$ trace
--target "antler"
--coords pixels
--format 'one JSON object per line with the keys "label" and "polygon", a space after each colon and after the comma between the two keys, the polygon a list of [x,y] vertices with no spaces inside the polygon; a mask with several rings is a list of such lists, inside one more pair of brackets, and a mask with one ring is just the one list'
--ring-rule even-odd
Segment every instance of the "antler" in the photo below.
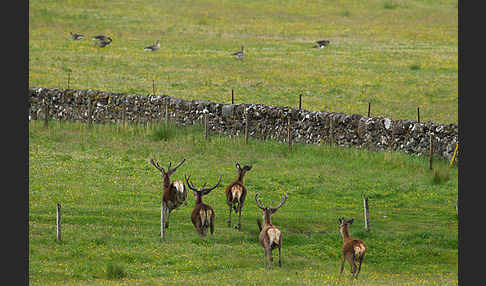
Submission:
{"label": "antler", "polygon": [[202,194],[205,195],[207,194],[218,186],[219,186],[219,185],[221,181],[222,175],[220,175],[219,179],[217,184],[210,188],[205,188],[201,189]]}
{"label": "antler", "polygon": [[284,196],[281,196],[281,200],[279,205],[276,207],[275,208],[271,207],[270,208],[273,214],[275,212],[286,202],[287,198],[287,194],[286,192]]}
{"label": "antler", "polygon": [[193,187],[189,181],[189,180],[191,176],[190,174],[188,178],[185,174],[185,179],[188,186],[191,190],[198,192],[198,190],[194,187]]}
{"label": "antler", "polygon": [[164,169],[165,168],[160,167],[160,166],[157,161],[157,164],[152,157],[150,161],[151,163],[151,164],[164,174],[166,173]]}
{"label": "antler", "polygon": [[175,166],[176,167],[171,168],[171,162],[169,162],[169,165],[167,173],[170,175],[171,174],[175,172],[177,168],[178,168],[184,163],[186,159],[185,158],[180,162]]}
{"label": "antler", "polygon": [[257,197],[258,197],[258,193],[255,194],[255,199],[258,207],[263,210],[265,209],[265,207],[260,201]]}

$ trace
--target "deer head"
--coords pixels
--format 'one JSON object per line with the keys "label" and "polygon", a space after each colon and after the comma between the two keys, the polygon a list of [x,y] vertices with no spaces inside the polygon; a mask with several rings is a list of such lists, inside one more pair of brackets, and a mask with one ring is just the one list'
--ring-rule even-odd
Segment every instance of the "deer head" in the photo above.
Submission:
{"label": "deer head", "polygon": [[278,210],[286,201],[288,197],[286,193],[282,196],[279,205],[276,207],[272,207],[272,205],[268,206],[270,207],[265,207],[262,203],[260,199],[258,197],[258,193],[255,194],[255,199],[258,207],[262,210],[262,217],[266,225],[267,224],[271,223],[270,218],[270,216]]}
{"label": "deer head", "polygon": [[238,180],[241,181],[242,181],[244,176],[246,172],[252,169],[252,166],[246,165],[242,168],[238,162],[236,162],[235,166],[236,166],[238,173]]}
{"label": "deer head", "polygon": [[350,225],[354,222],[354,218],[349,219],[351,220],[346,220],[343,218],[338,218],[339,228],[340,233],[345,237],[349,236],[349,225]]}
{"label": "deer head", "polygon": [[169,162],[169,167],[168,165],[167,171],[159,165],[157,161],[156,163],[153,158],[150,161],[152,165],[160,171],[163,177],[169,177],[184,163],[186,159],[185,158],[174,167],[171,167],[172,162]]}
{"label": "deer head", "polygon": [[205,188],[206,184],[205,182],[203,186],[200,190],[199,188],[199,190],[190,183],[190,179],[191,175],[190,174],[188,178],[185,174],[185,179],[188,186],[194,193],[194,198],[196,202],[197,203],[201,203],[202,197],[203,196],[208,194],[220,184],[222,176],[220,175],[219,179],[217,184],[212,187],[208,188]]}

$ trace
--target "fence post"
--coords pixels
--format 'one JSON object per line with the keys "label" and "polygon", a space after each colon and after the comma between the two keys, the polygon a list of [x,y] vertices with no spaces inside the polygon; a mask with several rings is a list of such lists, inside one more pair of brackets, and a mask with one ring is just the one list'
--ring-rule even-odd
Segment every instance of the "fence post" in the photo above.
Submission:
{"label": "fence post", "polygon": [[417,120],[419,124],[420,122],[420,109],[421,108],[417,107]]}
{"label": "fence post", "polygon": [[330,150],[332,150],[334,138],[333,140],[333,121],[334,120],[330,119],[329,136],[329,140]]}
{"label": "fence post", "polygon": [[291,128],[290,117],[290,113],[288,116],[288,131],[287,129],[288,133],[288,151],[291,152],[292,139],[291,134]]}
{"label": "fence post", "polygon": [[249,129],[248,124],[248,113],[245,107],[245,144],[248,144],[248,127]]}
{"label": "fence post", "polygon": [[431,170],[433,169],[432,165],[433,159],[433,147],[432,134],[430,134],[429,151],[429,169]]}
{"label": "fence post", "polygon": [[67,89],[70,89],[70,76],[71,72],[69,70],[68,75]]}
{"label": "fence post", "polygon": [[90,97],[88,95],[88,128],[91,128],[92,124],[92,109],[93,109],[92,105],[92,101]]}
{"label": "fence post", "polygon": [[371,103],[372,102],[368,102],[368,117],[370,117]]}
{"label": "fence post", "polygon": [[44,107],[45,113],[44,124],[45,128],[49,128],[48,127],[49,116],[50,108],[47,98],[44,98]]}
{"label": "fence post", "polygon": [[56,225],[57,241],[60,242],[61,240],[61,207],[60,203],[57,203],[57,212],[56,221]]}
{"label": "fence post", "polygon": [[234,104],[234,91],[232,88],[231,93],[232,93],[231,100],[231,104]]}
{"label": "fence post", "polygon": [[369,212],[368,199],[366,196],[363,200],[364,206],[364,211],[365,227],[366,231],[370,232],[369,231]]}
{"label": "fence post", "polygon": [[204,115],[204,122],[205,136],[205,140],[208,141],[208,120],[207,116],[208,117],[206,113]]}
{"label": "fence post", "polygon": [[299,94],[299,110],[301,110],[302,104],[302,94]]}

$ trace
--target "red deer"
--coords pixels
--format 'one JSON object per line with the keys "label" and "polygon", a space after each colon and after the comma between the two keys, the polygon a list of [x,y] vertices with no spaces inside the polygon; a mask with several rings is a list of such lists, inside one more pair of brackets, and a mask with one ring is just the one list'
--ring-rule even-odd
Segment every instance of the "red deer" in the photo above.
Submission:
{"label": "red deer", "polygon": [[214,189],[220,184],[221,180],[221,175],[217,184],[210,188],[204,188],[205,184],[202,186],[204,187],[199,190],[196,188],[189,182],[190,178],[190,174],[189,177],[185,176],[186,183],[190,189],[194,191],[195,205],[191,215],[191,221],[201,237],[206,236],[207,230],[209,227],[211,235],[214,233],[214,219],[215,213],[212,207],[202,202],[202,197],[207,194]]}
{"label": "red deer", "polygon": [[[344,268],[345,260],[349,261],[350,267],[350,271],[356,279],[360,271],[362,262],[364,258],[366,250],[366,247],[363,241],[349,236],[349,226],[353,223],[354,219],[346,220],[343,218],[338,218],[339,226],[339,230],[343,238],[342,255],[342,262],[340,272],[342,274]],[[359,267],[357,267],[355,262],[357,259],[359,262]]]}
{"label": "red deer", "polygon": [[262,216],[264,223],[263,228],[259,219],[257,219],[258,226],[260,230],[259,240],[264,249],[264,264],[266,264],[266,258],[269,254],[269,261],[271,265],[273,262],[273,258],[272,253],[273,249],[278,248],[279,256],[279,265],[281,268],[281,255],[282,239],[282,235],[279,229],[274,226],[271,222],[271,215],[277,211],[287,200],[287,194],[282,197],[279,205],[274,208],[270,205],[270,207],[266,207],[261,203],[257,197],[259,193],[255,193],[255,198],[257,205],[262,211]]}
{"label": "red deer", "polygon": [[231,215],[232,209],[239,215],[238,220],[238,224],[235,228],[241,231],[241,213],[243,206],[247,193],[247,191],[243,184],[243,179],[247,171],[251,170],[252,166],[245,165],[242,169],[237,161],[236,166],[238,173],[238,179],[226,187],[225,193],[226,193],[227,202],[229,209],[228,227],[231,227]]}
{"label": "red deer", "polygon": [[171,168],[171,163],[170,161],[166,172],[158,163],[155,163],[153,159],[150,160],[151,164],[161,172],[163,181],[163,192],[161,206],[161,233],[160,231],[161,238],[164,238],[164,228],[169,228],[169,219],[171,211],[177,208],[183,203],[187,206],[187,192],[183,182],[178,180],[179,181],[170,182],[170,176],[186,161],[185,157],[181,162],[176,165],[175,167]]}

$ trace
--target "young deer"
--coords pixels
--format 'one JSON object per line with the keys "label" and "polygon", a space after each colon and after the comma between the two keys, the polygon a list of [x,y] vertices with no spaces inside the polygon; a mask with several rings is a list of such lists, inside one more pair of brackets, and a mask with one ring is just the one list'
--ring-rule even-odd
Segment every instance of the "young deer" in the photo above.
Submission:
{"label": "young deer", "polygon": [[287,194],[282,197],[279,205],[274,208],[270,205],[270,207],[266,207],[261,203],[257,197],[259,193],[255,193],[255,198],[257,205],[262,211],[262,217],[264,222],[263,229],[261,224],[260,219],[257,219],[258,226],[260,230],[259,240],[264,249],[264,264],[266,264],[266,256],[269,255],[269,261],[271,265],[273,262],[273,258],[272,253],[273,249],[278,248],[279,256],[279,265],[281,268],[281,257],[282,235],[279,229],[276,228],[271,222],[271,215],[277,211],[287,200]]}
{"label": "young deer", "polygon": [[242,169],[237,161],[236,166],[238,173],[238,179],[226,187],[225,193],[226,193],[227,202],[229,209],[228,227],[231,227],[231,215],[232,209],[239,215],[238,220],[238,224],[235,228],[241,231],[241,212],[246,197],[247,191],[243,184],[243,179],[247,171],[251,170],[252,166],[245,165]]}
{"label": "young deer", "polygon": [[161,206],[161,238],[164,238],[164,228],[169,228],[169,219],[171,211],[177,208],[183,203],[187,206],[187,192],[183,182],[179,180],[172,182],[170,180],[170,176],[186,161],[185,157],[181,162],[178,163],[175,167],[171,168],[171,161],[166,171],[157,163],[152,159],[150,160],[151,164],[161,172],[163,181],[163,192]]}
{"label": "young deer", "polygon": [[[343,218],[338,218],[339,226],[339,231],[343,237],[342,256],[342,262],[340,270],[340,273],[342,273],[344,268],[345,260],[349,261],[350,267],[350,271],[356,279],[360,271],[362,262],[364,258],[366,250],[366,247],[363,241],[358,239],[352,238],[349,235],[349,226],[353,223],[354,219],[346,220]],[[357,259],[359,262],[359,267],[357,267],[355,262]]]}
{"label": "young deer", "polygon": [[186,183],[190,189],[194,191],[195,205],[191,215],[191,220],[196,229],[201,237],[206,235],[208,227],[210,230],[211,236],[214,232],[214,219],[215,213],[212,207],[202,202],[202,197],[207,194],[214,189],[220,184],[221,180],[221,175],[217,184],[210,188],[204,188],[205,184],[202,186],[204,187],[199,190],[196,188],[189,182],[190,174],[189,177],[185,176]]}

